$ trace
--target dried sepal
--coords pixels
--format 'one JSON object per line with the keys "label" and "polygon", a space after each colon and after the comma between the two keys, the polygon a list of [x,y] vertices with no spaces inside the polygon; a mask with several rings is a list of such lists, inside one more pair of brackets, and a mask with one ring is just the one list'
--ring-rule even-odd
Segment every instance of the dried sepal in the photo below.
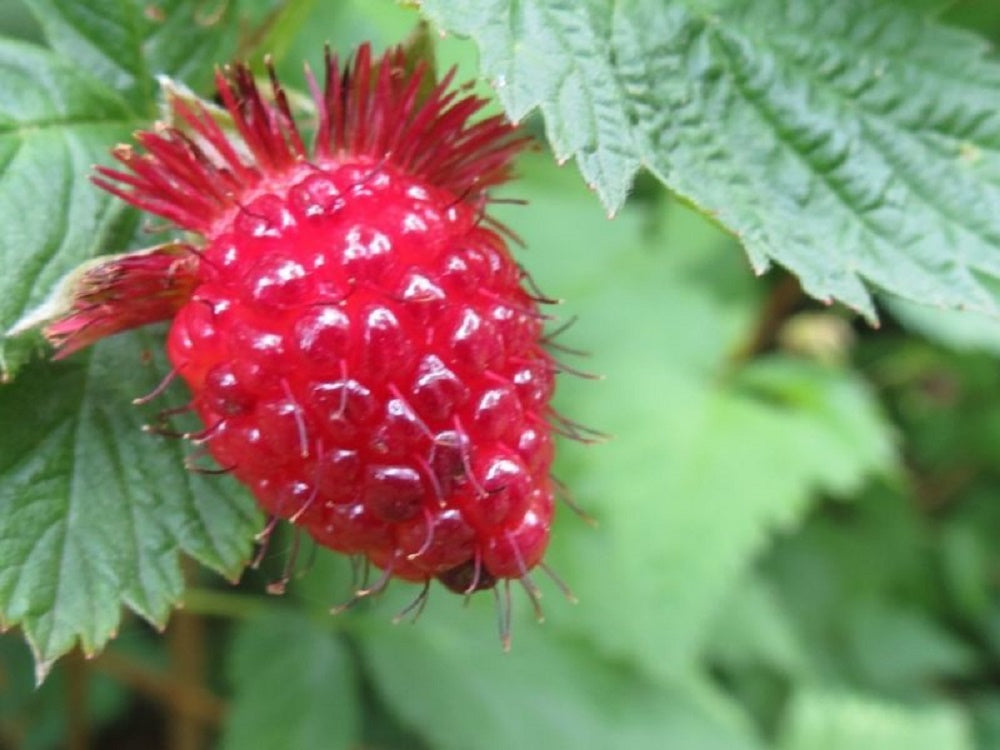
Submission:
{"label": "dried sepal", "polygon": [[79,266],[64,277],[46,302],[19,321],[6,335],[13,336],[41,326],[44,337],[58,350],[54,359],[60,359],[107,336],[147,324],[170,319],[191,296],[196,285],[198,261],[195,249],[183,242],[171,242],[132,252],[95,258]]}

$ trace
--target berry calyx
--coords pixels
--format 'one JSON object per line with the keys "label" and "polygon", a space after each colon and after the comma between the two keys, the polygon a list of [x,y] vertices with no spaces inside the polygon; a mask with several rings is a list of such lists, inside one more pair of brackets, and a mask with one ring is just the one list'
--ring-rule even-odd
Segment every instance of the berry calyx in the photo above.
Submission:
{"label": "berry calyx", "polygon": [[113,153],[125,169],[98,168],[97,185],[199,237],[171,261],[154,253],[140,268],[169,290],[158,297],[145,294],[124,260],[112,266],[115,293],[81,303],[47,330],[66,353],[127,327],[172,317],[167,347],[170,362],[192,391],[191,407],[205,425],[196,438],[219,464],[249,487],[267,514],[297,524],[325,547],[369,559],[389,577],[426,582],[436,578],[453,591],[471,593],[505,579],[524,579],[544,556],[553,515],[552,442],[549,420],[555,368],[543,345],[543,317],[505,243],[505,228],[487,215],[488,189],[509,180],[511,160],[527,142],[500,116],[473,121],[486,102],[451,89],[452,73],[426,94],[424,65],[407,74],[400,49],[374,61],[366,44],[348,66],[327,55],[324,87],[306,72],[316,111],[314,142],[308,148],[279,83],[271,72],[272,96],[265,97],[244,65],[217,75],[218,92],[236,131],[229,135],[205,106],[175,99],[173,109],[180,126],[138,133],[139,149],[121,145]]}

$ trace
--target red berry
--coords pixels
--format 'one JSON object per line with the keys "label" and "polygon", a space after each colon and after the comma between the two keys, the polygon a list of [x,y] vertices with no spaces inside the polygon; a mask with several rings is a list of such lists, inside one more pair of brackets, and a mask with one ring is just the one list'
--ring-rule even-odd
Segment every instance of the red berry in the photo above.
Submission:
{"label": "red berry", "polygon": [[[470,591],[526,575],[543,557],[552,520],[551,439],[546,420],[555,371],[542,343],[542,318],[503,239],[503,228],[485,215],[488,188],[508,180],[510,160],[525,143],[499,116],[470,122],[484,102],[447,91],[451,77],[422,96],[423,69],[407,75],[399,50],[374,63],[365,45],[345,71],[328,58],[324,90],[309,77],[319,116],[314,144],[307,150],[276,80],[272,100],[261,95],[247,67],[238,67],[217,86],[240,137],[230,139],[202,107],[175,102],[174,111],[189,133],[168,128],[139,134],[142,155],[125,146],[115,152],[127,171],[100,168],[97,184],[203,238],[183,260],[181,290],[155,311],[129,316],[128,284],[101,313],[101,334],[172,315],[167,354],[189,387],[210,454],[251,489],[266,512],[301,525],[320,543],[345,553],[363,555],[392,576],[423,582],[436,577],[455,591]],[[88,309],[49,330],[69,350],[90,343]]]}

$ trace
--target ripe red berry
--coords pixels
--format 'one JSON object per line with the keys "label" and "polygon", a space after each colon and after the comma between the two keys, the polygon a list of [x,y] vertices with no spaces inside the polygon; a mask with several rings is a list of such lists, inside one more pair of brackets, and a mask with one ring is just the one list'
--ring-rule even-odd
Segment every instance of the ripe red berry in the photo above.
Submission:
{"label": "ripe red berry", "polygon": [[[143,154],[123,145],[114,154],[127,170],[98,169],[97,185],[203,239],[115,263],[75,311],[48,330],[67,353],[124,328],[171,316],[168,358],[192,391],[192,405],[206,428],[199,436],[216,461],[250,488],[268,514],[300,525],[320,543],[345,554],[365,556],[389,576],[415,581],[438,579],[457,592],[489,588],[499,579],[522,578],[541,561],[548,541],[553,509],[549,404],[555,369],[542,344],[542,318],[504,241],[504,229],[486,215],[487,189],[508,180],[510,160],[525,143],[500,116],[472,121],[485,102],[448,91],[451,75],[428,94],[422,91],[423,68],[405,74],[401,51],[391,51],[374,64],[367,45],[345,69],[328,57],[324,89],[308,76],[318,115],[313,145],[307,148],[274,75],[272,98],[264,98],[245,66],[217,78],[218,90],[239,137],[227,135],[205,107],[174,101],[173,108],[184,129],[164,128],[137,135]],[[140,279],[144,304],[132,295]]]}

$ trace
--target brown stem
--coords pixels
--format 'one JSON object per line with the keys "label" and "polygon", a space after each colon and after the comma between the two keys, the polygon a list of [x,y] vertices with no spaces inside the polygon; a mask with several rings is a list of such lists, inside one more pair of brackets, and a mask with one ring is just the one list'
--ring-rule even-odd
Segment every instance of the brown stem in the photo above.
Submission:
{"label": "brown stem", "polygon": [[[205,629],[203,620],[199,616],[179,610],[173,615],[167,635],[172,675],[185,692],[202,688],[204,683],[205,649]],[[168,734],[170,750],[201,750],[205,739],[202,724],[185,712],[174,710],[169,718]],[[197,569],[190,561],[184,560],[185,579],[191,581],[197,573]]]}
{"label": "brown stem", "polygon": [[172,675],[150,668],[112,650],[105,652],[93,662],[93,667],[135,691],[167,707],[173,716],[182,716],[206,726],[215,727],[221,725],[226,712],[225,702],[202,686],[185,684]]}
{"label": "brown stem", "polygon": [[67,724],[67,746],[69,750],[87,750],[89,743],[89,727],[87,707],[88,699],[89,666],[83,654],[78,648],[68,655],[65,666],[67,678],[66,686]]}
{"label": "brown stem", "polygon": [[803,292],[796,277],[786,273],[773,287],[762,307],[756,324],[745,344],[732,355],[732,363],[744,362],[765,351],[773,345],[781,326],[802,300]]}

